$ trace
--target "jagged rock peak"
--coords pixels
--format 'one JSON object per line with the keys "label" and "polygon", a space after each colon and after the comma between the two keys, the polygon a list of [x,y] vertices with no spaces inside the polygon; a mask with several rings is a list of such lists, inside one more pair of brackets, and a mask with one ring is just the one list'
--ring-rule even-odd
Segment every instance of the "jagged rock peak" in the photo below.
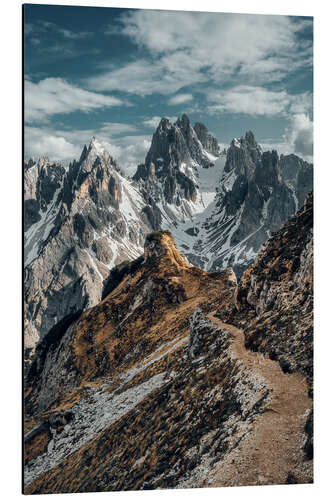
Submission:
{"label": "jagged rock peak", "polygon": [[86,173],[90,172],[95,169],[98,165],[108,166],[113,168],[123,175],[116,160],[115,160],[105,148],[101,142],[94,136],[90,140],[88,148],[86,144],[84,146],[78,163],[74,161],[74,165],[79,165],[79,171]]}
{"label": "jagged rock peak", "polygon": [[247,131],[245,135],[245,140],[248,144],[253,146],[257,146],[257,143],[255,139],[254,135],[252,131]]}
{"label": "jagged rock peak", "polygon": [[33,166],[35,165],[35,161],[33,157],[31,158],[28,159],[30,160],[24,160],[24,169],[27,170]]}
{"label": "jagged rock peak", "polygon": [[218,156],[221,154],[220,149],[218,143],[216,139],[213,135],[209,133],[207,128],[203,123],[199,122],[196,122],[193,128],[196,133],[199,140],[206,151],[213,154],[213,155]]}
{"label": "jagged rock peak", "polygon": [[241,148],[252,148],[259,149],[261,152],[261,148],[260,146],[257,142],[256,140],[253,132],[249,130],[245,134],[245,135],[238,138],[233,138],[231,142],[231,146]]}
{"label": "jagged rock peak", "polygon": [[80,165],[81,164],[86,161],[94,163],[97,157],[102,159],[102,158],[106,160],[110,159],[112,164],[114,161],[109,152],[105,148],[101,142],[94,136],[90,140],[88,148],[86,144],[85,144],[82,151],[79,161]]}
{"label": "jagged rock peak", "polygon": [[178,250],[173,237],[171,233],[166,230],[161,230],[163,231],[154,232],[147,235],[144,246],[144,259],[145,263],[156,261],[161,264],[162,260],[165,264],[167,261],[169,265],[174,265],[177,267],[187,268],[192,267],[184,256]]}
{"label": "jagged rock peak", "polygon": [[161,130],[165,130],[172,127],[172,124],[168,118],[164,117],[162,117],[159,124],[157,128],[157,131]]}
{"label": "jagged rock peak", "polygon": [[[203,124],[197,124],[197,130],[199,131],[200,139],[197,135],[195,129],[191,126],[189,118],[186,114],[182,114],[173,125],[168,118],[163,117],[160,122],[153,136],[151,146],[146,156],[145,165],[148,166],[152,163],[157,167],[180,167],[183,162],[189,164],[192,162],[205,167],[212,166],[214,159],[209,156],[212,154],[216,157],[220,154],[219,147],[216,139],[211,135]],[[136,176],[141,178],[139,171]]]}
{"label": "jagged rock peak", "polygon": [[190,124],[190,120],[188,116],[184,113],[181,117],[178,118],[176,122],[176,126],[181,127],[179,128],[185,129],[189,128]]}
{"label": "jagged rock peak", "polygon": [[252,131],[247,131],[243,137],[232,139],[230,146],[228,149],[225,170],[227,172],[234,170],[237,175],[242,174],[248,175],[249,172],[253,172],[256,164],[261,157],[262,153],[262,150],[260,146],[256,141]]}
{"label": "jagged rock peak", "polygon": [[104,156],[106,153],[109,157],[109,153],[106,150],[105,148],[99,140],[94,136],[91,139],[90,144],[89,142],[88,154],[92,151],[94,151],[97,155]]}

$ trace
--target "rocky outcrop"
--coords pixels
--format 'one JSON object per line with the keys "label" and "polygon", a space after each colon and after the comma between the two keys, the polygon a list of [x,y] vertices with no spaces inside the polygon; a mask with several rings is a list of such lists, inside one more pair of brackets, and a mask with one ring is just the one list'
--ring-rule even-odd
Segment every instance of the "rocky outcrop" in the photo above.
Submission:
{"label": "rocky outcrop", "polygon": [[[27,384],[32,387],[26,408],[33,408],[35,413],[46,410],[57,398],[55,387],[61,391],[76,386],[84,380],[112,374],[122,362],[125,355],[135,348],[136,342],[144,341],[142,348],[147,356],[161,339],[153,338],[156,324],[165,321],[168,316],[168,312],[192,299],[189,306],[191,313],[198,303],[204,308],[205,298],[201,292],[207,284],[211,284],[212,295],[217,294],[223,302],[230,303],[237,283],[230,270],[210,275],[189,264],[176,247],[173,238],[169,232],[163,231],[147,235],[144,247],[144,257],[132,262],[124,263],[111,270],[109,278],[104,281],[103,300],[100,304],[89,310],[78,319],[78,313],[69,315],[52,328],[38,347],[27,376]],[[105,325],[106,329],[101,338],[95,338],[96,324],[101,322]],[[153,325],[152,338],[146,333]],[[183,327],[185,318],[179,318]],[[226,290],[219,290],[224,285]]]}
{"label": "rocky outcrop", "polygon": [[281,155],[280,160],[280,169],[282,178],[284,179],[288,186],[292,187],[296,195],[297,201],[297,209],[303,206],[306,198],[313,184],[313,165],[293,154],[289,155]]}

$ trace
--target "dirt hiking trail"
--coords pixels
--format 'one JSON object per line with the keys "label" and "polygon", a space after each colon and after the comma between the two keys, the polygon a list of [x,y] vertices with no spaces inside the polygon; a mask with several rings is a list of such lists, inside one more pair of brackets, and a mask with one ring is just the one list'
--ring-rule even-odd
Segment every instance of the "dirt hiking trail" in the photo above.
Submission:
{"label": "dirt hiking trail", "polygon": [[230,332],[232,336],[232,349],[235,356],[249,369],[256,372],[264,378],[270,391],[270,401],[265,412],[254,421],[251,432],[220,462],[216,464],[212,475],[213,479],[203,485],[212,487],[229,486],[281,484],[288,482],[297,482],[302,483],[311,482],[312,474],[312,461],[305,461],[303,447],[305,440],[304,427],[306,422],[307,412],[312,406],[312,401],[308,396],[308,388],[304,377],[299,373],[283,373],[279,363],[258,352],[254,352],[246,349],[244,334],[241,330],[229,324],[225,324],[215,316],[213,311],[206,316],[217,326]]}

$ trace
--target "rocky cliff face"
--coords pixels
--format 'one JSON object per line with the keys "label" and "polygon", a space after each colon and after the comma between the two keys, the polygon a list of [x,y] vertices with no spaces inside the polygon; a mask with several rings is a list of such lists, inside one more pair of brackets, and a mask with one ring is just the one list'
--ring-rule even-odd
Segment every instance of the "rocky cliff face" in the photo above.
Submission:
{"label": "rocky cliff face", "polygon": [[221,152],[217,141],[215,137],[211,135],[205,125],[199,122],[197,122],[193,127],[196,134],[204,149],[209,153],[217,157],[221,154]]}
{"label": "rocky cliff face", "polygon": [[[238,285],[233,270],[208,273],[192,265],[180,254],[170,233],[166,231],[152,233],[146,238],[143,257],[112,271],[112,279],[105,282],[104,298],[99,304],[77,316],[67,317],[39,346],[27,377],[26,396],[26,438],[25,493],[48,493],[215,486],[312,482],[312,463],[307,430],[310,425],[311,401],[304,378],[301,357],[308,357],[302,349],[289,352],[295,363],[287,371],[278,355],[270,356],[273,345],[283,350],[286,338],[295,335],[291,330],[285,330],[283,313],[287,310],[270,304],[280,283],[281,303],[286,305],[286,290],[281,285],[297,275],[298,289],[304,279],[311,283],[309,240],[309,206],[269,241],[282,241],[278,250],[271,243]],[[257,353],[259,345],[264,346],[266,323],[268,326],[267,349]],[[263,329],[255,319],[266,315]],[[288,253],[288,244],[283,245],[283,238],[294,241]],[[302,309],[305,303],[295,301],[291,307]],[[274,332],[269,330],[269,325],[274,325]]]}
{"label": "rocky cliff face", "polygon": [[[28,220],[25,235],[25,347],[32,350],[39,339],[44,337],[55,324],[67,315],[96,304],[100,300],[104,279],[109,275],[109,269],[123,260],[136,258],[142,253],[145,236],[151,229],[150,222],[144,212],[145,202],[133,182],[123,176],[117,164],[101,146],[94,137],[88,148],[84,148],[80,160],[72,163],[66,173],[61,167],[40,165],[32,166],[26,172],[26,202],[30,203],[34,195],[36,208],[41,207],[33,224],[29,211],[25,213]],[[32,177],[37,188],[33,187]]]}
{"label": "rocky cliff face", "polygon": [[47,157],[42,157],[36,164],[32,159],[24,163],[24,229],[26,231],[34,224],[40,221],[44,214],[48,211],[51,204],[57,201],[56,199],[62,184],[65,173],[65,169],[61,164],[53,163],[52,165]]}
{"label": "rocky cliff face", "polygon": [[302,207],[309,192],[309,187],[313,185],[313,165],[305,161],[293,154],[288,155],[281,155],[280,160],[280,166],[281,176],[289,187],[293,190],[296,196],[296,200],[297,210]]}

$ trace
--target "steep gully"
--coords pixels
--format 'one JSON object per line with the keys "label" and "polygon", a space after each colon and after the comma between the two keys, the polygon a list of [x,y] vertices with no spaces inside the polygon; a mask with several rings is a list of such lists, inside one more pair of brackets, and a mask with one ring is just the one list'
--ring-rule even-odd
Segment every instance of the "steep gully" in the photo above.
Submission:
{"label": "steep gully", "polygon": [[[267,484],[284,484],[290,470],[295,471],[304,460],[303,455],[304,428],[308,412],[312,405],[312,401],[308,395],[308,389],[305,377],[299,373],[283,373],[279,363],[259,353],[246,349],[244,334],[241,330],[229,324],[224,323],[211,312],[207,316],[216,326],[229,332],[232,336],[232,349],[235,356],[240,361],[248,368],[263,377],[271,389],[270,393],[271,401],[267,410],[256,419],[252,432],[242,440],[239,446],[233,449],[229,455],[216,465],[212,475],[213,479],[203,485],[211,487]],[[310,480],[312,472],[309,465],[308,475]],[[299,446],[295,449],[295,436]],[[289,476],[289,481],[292,482],[293,478]]]}

